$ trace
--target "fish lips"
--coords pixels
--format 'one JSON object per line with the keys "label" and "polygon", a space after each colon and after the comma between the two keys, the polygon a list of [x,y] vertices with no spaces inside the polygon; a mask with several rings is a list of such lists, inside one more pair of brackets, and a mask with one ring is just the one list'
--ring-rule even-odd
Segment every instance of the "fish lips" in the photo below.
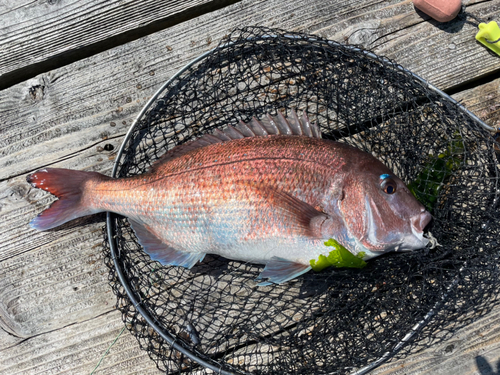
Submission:
{"label": "fish lips", "polygon": [[410,218],[411,225],[413,231],[419,233],[423,233],[423,232],[425,228],[430,222],[432,218],[431,214],[429,212],[422,208],[422,209],[421,213]]}
{"label": "fish lips", "polygon": [[394,248],[394,251],[410,251],[420,249],[426,247],[429,242],[429,240],[423,236],[425,227],[429,224],[432,219],[432,217],[430,213],[423,208],[421,213],[410,218],[411,228],[412,232],[404,236],[402,243]]}

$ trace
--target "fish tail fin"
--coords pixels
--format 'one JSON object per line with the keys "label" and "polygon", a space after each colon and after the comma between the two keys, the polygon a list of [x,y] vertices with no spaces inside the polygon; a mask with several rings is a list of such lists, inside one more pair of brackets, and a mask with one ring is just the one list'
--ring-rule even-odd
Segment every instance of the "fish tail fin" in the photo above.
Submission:
{"label": "fish tail fin", "polygon": [[108,177],[96,172],[89,172],[55,168],[45,168],[27,176],[27,180],[33,187],[45,190],[59,198],[49,208],[45,210],[30,222],[30,226],[35,229],[43,231],[54,228],[73,219],[102,211],[91,207],[82,199],[85,189],[86,182],[92,179],[110,179]]}

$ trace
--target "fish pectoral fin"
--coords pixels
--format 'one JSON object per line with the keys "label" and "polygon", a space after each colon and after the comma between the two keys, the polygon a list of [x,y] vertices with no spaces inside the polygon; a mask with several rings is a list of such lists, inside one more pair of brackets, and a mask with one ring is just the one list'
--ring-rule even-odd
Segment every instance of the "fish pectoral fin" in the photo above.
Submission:
{"label": "fish pectoral fin", "polygon": [[152,260],[157,261],[164,265],[181,266],[190,269],[198,262],[203,260],[205,253],[191,253],[175,249],[161,241],[155,234],[153,234],[147,225],[135,220],[128,218],[131,226],[145,252],[150,256]]}
{"label": "fish pectoral fin", "polygon": [[257,280],[268,279],[268,281],[265,281],[258,284],[258,286],[265,286],[273,284],[271,283],[279,284],[283,283],[301,275],[311,270],[311,266],[306,265],[281,258],[277,257],[272,257],[270,261],[266,265],[262,273],[258,276]]}
{"label": "fish pectoral fin", "polygon": [[296,235],[305,236],[312,238],[322,238],[318,228],[318,224],[328,219],[328,215],[318,210],[309,204],[285,192],[269,187],[261,187],[256,188],[259,192],[267,201],[271,207],[278,209],[281,220],[286,223],[286,227]]}

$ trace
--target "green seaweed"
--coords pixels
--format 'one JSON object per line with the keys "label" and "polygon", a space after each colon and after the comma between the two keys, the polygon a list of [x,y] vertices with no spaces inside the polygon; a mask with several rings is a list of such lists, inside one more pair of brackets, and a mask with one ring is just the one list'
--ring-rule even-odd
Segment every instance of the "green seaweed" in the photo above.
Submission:
{"label": "green seaweed", "polygon": [[334,250],[329,252],[328,256],[320,255],[317,260],[314,259],[310,261],[311,268],[315,271],[318,272],[330,266],[333,266],[339,268],[364,268],[367,263],[362,259],[365,255],[365,253],[361,252],[356,255],[353,254],[334,239],[330,239],[324,243],[327,246],[334,247]]}
{"label": "green seaweed", "polygon": [[464,150],[463,140],[460,134],[456,132],[452,140],[444,152],[437,155],[429,154],[429,157],[420,173],[412,182],[407,185],[409,189],[419,202],[423,204],[428,211],[432,213],[433,210],[443,187],[447,185],[455,171],[459,169],[463,160],[462,157]]}

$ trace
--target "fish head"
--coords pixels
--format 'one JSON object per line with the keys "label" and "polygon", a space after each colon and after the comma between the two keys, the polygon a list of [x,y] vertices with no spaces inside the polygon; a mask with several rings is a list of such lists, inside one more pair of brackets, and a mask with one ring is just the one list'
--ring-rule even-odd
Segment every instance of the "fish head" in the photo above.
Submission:
{"label": "fish head", "polygon": [[347,231],[351,239],[354,239],[357,252],[364,251],[371,257],[390,251],[409,251],[425,247],[429,241],[423,237],[423,231],[431,219],[431,215],[409,190],[402,180],[383,164],[374,158],[369,158],[364,163],[360,163],[359,167],[351,169],[347,174],[343,188],[343,196],[339,204]]}

